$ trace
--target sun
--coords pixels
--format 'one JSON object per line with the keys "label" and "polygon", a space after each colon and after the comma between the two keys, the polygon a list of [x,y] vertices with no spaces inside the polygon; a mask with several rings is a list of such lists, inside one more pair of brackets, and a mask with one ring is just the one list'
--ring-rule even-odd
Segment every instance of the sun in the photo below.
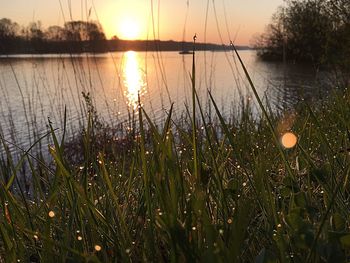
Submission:
{"label": "sun", "polygon": [[136,19],[130,18],[126,18],[121,21],[120,22],[118,26],[118,33],[119,38],[127,40],[131,40],[138,39],[140,36],[140,25]]}

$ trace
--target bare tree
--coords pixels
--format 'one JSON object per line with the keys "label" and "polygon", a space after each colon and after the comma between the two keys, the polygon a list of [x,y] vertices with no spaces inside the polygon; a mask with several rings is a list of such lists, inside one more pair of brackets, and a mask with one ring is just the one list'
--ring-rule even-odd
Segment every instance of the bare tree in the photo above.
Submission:
{"label": "bare tree", "polygon": [[60,41],[65,40],[65,36],[66,32],[65,32],[64,28],[63,28],[59,26],[51,26],[46,30],[45,34],[45,38],[50,41]]}
{"label": "bare tree", "polygon": [[34,40],[43,40],[44,38],[44,34],[42,29],[42,25],[40,21],[36,21],[38,22],[34,22],[30,23],[28,27],[28,31],[27,31],[29,35],[28,34],[29,39]]}
{"label": "bare tree", "polygon": [[15,38],[17,35],[19,31],[19,25],[16,23],[7,18],[4,18],[0,19],[0,39],[6,39]]}
{"label": "bare tree", "polygon": [[85,41],[102,40],[106,39],[102,28],[100,24],[96,22],[95,22],[73,21],[72,21],[65,23],[64,27],[66,32],[66,39],[72,41]]}

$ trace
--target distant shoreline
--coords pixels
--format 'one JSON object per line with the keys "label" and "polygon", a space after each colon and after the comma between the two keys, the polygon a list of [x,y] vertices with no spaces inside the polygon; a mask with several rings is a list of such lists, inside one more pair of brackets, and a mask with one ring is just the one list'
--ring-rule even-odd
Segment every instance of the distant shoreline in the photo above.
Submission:
{"label": "distant shoreline", "polygon": [[[167,40],[169,41],[155,40],[109,40],[87,41],[29,41],[23,40],[16,43],[15,47],[14,47],[9,50],[0,49],[0,55],[3,57],[7,55],[21,55],[44,54],[71,54],[94,53],[122,52],[131,51],[171,51],[184,52],[193,51],[194,47],[198,51],[226,51],[232,48],[228,45],[221,45],[209,43],[198,43],[179,41]],[[242,50],[253,50],[248,46],[237,46],[237,49]]]}
{"label": "distant shoreline", "polygon": [[[83,56],[84,55],[93,55],[102,56],[109,53],[114,53],[137,52],[141,52],[145,53],[150,52],[169,52],[177,54],[179,54],[179,56],[183,55],[188,56],[192,54],[181,54],[181,52],[176,50],[160,50],[156,51],[148,50],[135,50],[129,49],[131,50],[118,50],[114,51],[96,52],[91,52],[87,51],[76,53],[63,53],[65,52],[57,53],[21,53],[1,54],[0,52],[0,59],[23,58],[23,59],[30,58],[71,58],[71,57],[75,58],[79,58]],[[226,52],[230,50],[196,50],[196,52],[201,52],[205,51],[210,52]],[[242,48],[244,49],[239,49],[237,50],[244,51],[254,51],[256,50],[252,48],[246,49]]]}

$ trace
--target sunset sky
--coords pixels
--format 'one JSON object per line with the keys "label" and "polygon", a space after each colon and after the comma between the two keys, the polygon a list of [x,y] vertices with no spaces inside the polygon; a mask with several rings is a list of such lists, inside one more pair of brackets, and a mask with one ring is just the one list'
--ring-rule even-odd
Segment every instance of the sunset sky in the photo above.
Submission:
{"label": "sunset sky", "polygon": [[[159,0],[60,0],[1,0],[0,18],[6,17],[26,26],[29,22],[40,20],[45,28],[51,25],[63,25],[64,21],[75,20],[99,20],[108,38],[115,35],[123,39],[142,39],[183,40],[190,41],[193,34],[197,33],[199,42],[227,43],[237,35],[236,43],[242,45],[249,45],[253,36],[264,31],[266,25],[279,5],[283,5],[284,0]],[[209,4],[206,37],[205,34],[205,27],[207,4]],[[153,22],[152,19],[152,1],[153,3]],[[215,17],[214,4],[216,12]],[[225,20],[226,16],[227,26]]]}

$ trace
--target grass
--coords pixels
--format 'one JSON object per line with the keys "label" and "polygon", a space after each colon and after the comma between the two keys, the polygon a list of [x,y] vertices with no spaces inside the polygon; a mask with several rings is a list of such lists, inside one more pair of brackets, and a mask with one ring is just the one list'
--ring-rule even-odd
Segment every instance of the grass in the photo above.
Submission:
{"label": "grass", "polygon": [[[24,151],[18,161],[13,160],[8,142],[1,137],[1,143],[6,155],[1,162],[0,215],[0,262],[52,262],[102,262],[127,261],[181,262],[185,261],[222,262],[347,262],[350,258],[349,178],[350,170],[350,95],[348,90],[336,93],[328,100],[313,106],[301,101],[293,112],[273,113],[260,100],[246,70],[245,72],[262,110],[261,118],[254,117],[249,102],[243,104],[238,116],[222,116],[211,93],[209,96],[217,117],[215,121],[209,121],[197,95],[195,84],[195,64],[193,63],[192,75],[192,108],[187,109],[188,115],[179,120],[173,119],[173,108],[169,109],[168,117],[162,124],[154,123],[142,107],[140,102],[131,124],[132,129],[120,132],[109,128],[99,121],[89,97],[85,95],[88,112],[86,125],[80,138],[73,142],[66,142],[50,124],[50,152],[54,163],[31,157],[30,151]],[[29,164],[33,191],[30,199],[17,179],[23,161]],[[291,131],[298,136],[298,143],[293,149],[286,149],[281,146],[279,139],[286,131]]]}

